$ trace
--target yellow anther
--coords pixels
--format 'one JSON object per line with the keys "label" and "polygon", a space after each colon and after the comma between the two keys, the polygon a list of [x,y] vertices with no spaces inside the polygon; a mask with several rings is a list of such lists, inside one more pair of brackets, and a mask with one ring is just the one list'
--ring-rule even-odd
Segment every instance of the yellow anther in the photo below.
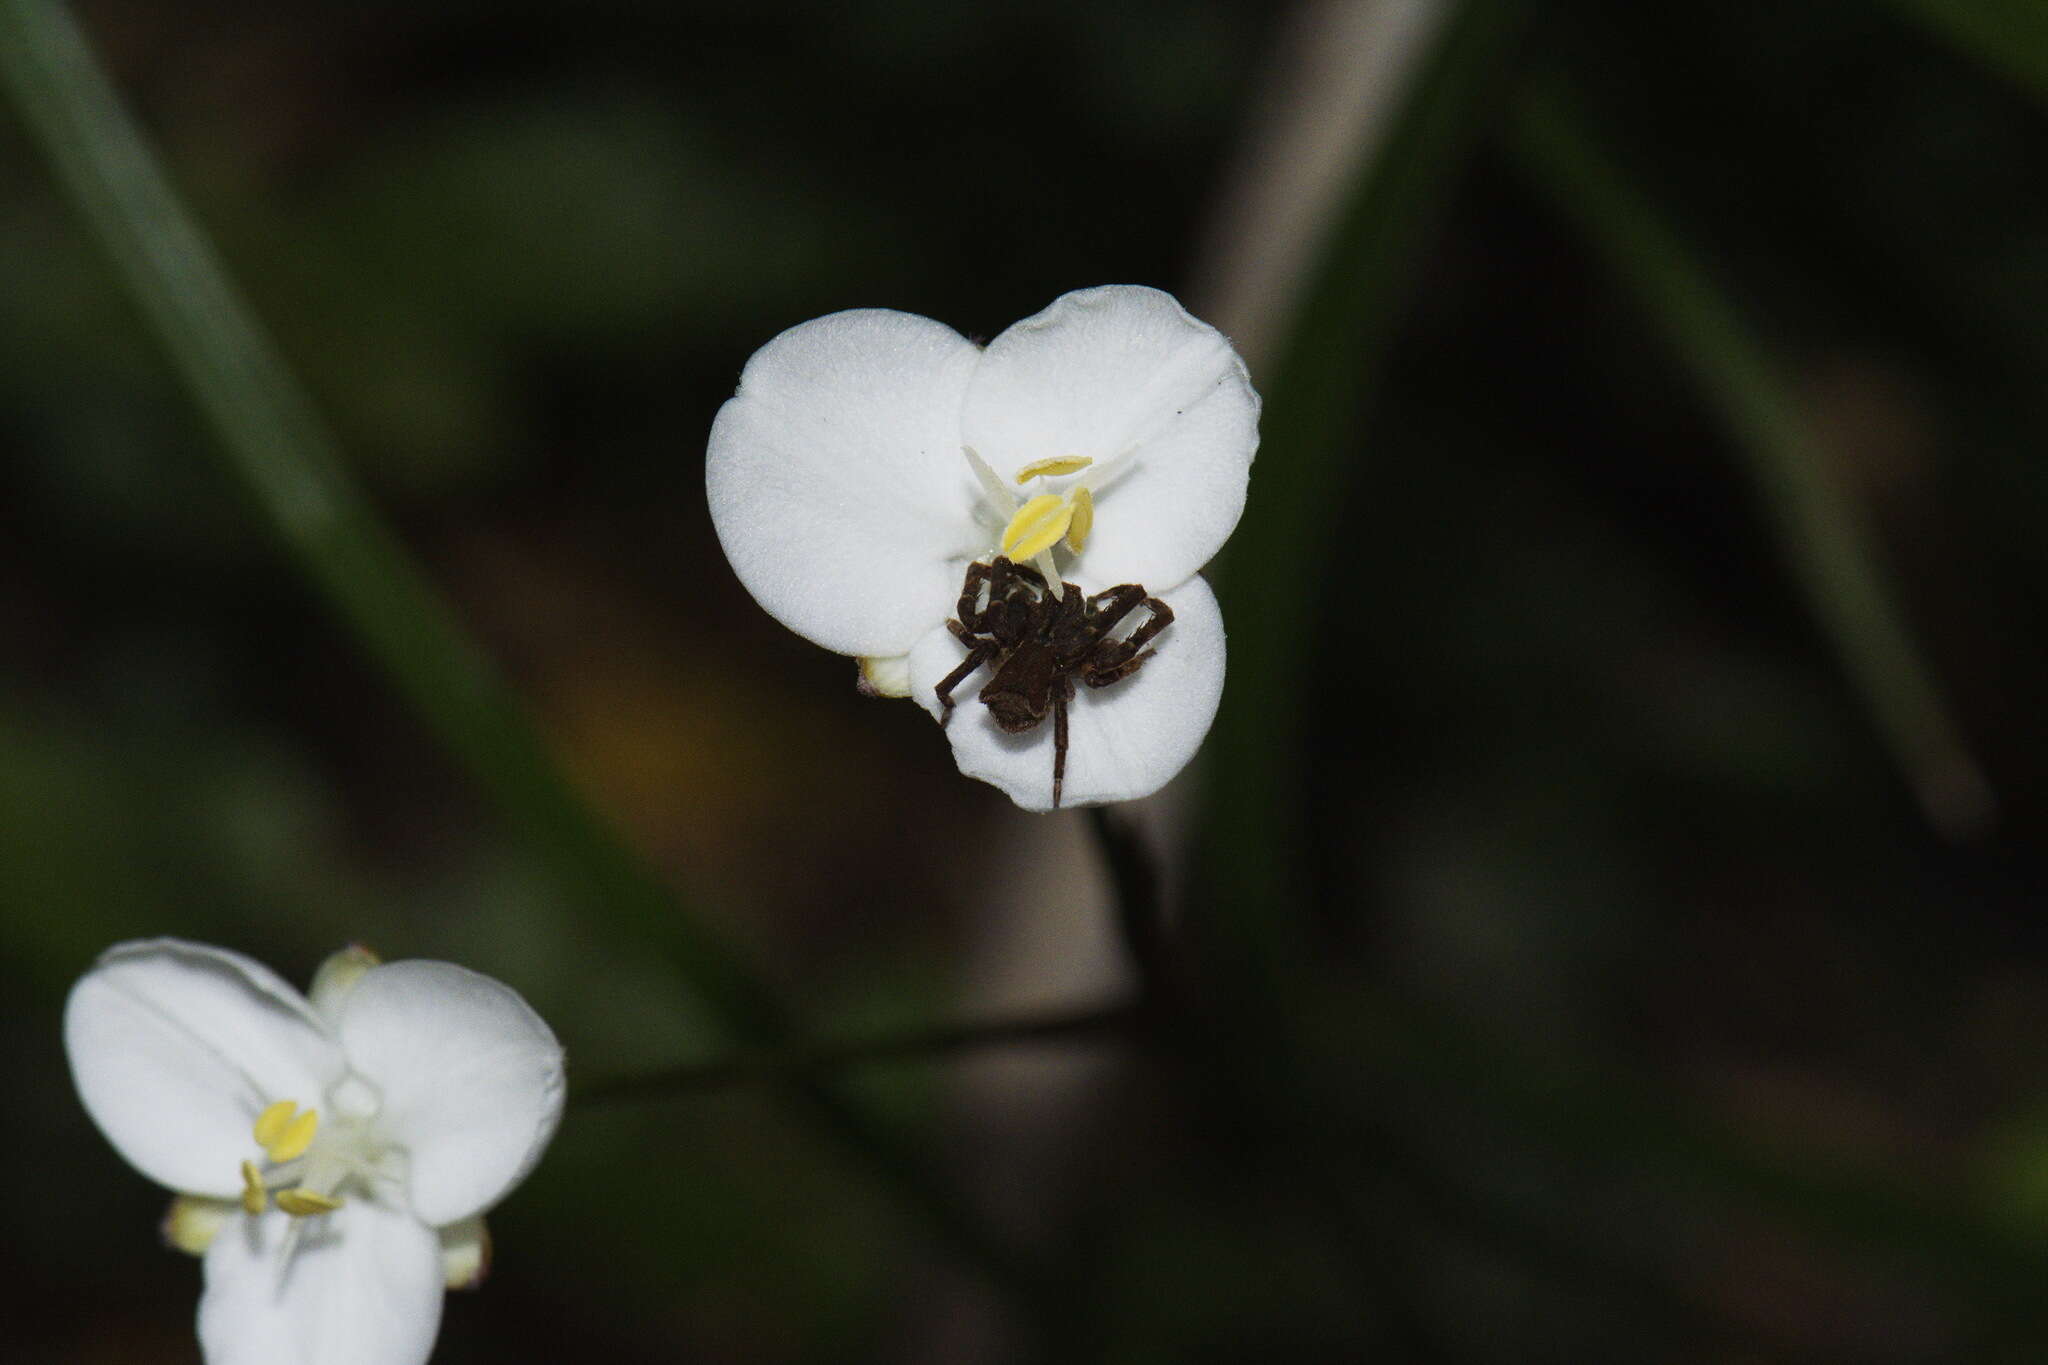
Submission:
{"label": "yellow anther", "polygon": [[1072,516],[1066,534],[1067,543],[1074,552],[1079,553],[1084,549],[1087,538],[1092,528],[1093,514],[1093,504],[1092,493],[1085,487],[1075,487],[1071,493]]}
{"label": "yellow anther", "polygon": [[253,1131],[255,1139],[260,1146],[267,1148],[276,1142],[292,1119],[297,1109],[296,1103],[290,1100],[280,1100],[266,1107],[255,1121]]}
{"label": "yellow anther", "polygon": [[1057,495],[1040,494],[1027,501],[1015,514],[1004,531],[1001,540],[1002,552],[1016,562],[1028,561],[1058,541],[1066,531],[1072,516],[1072,507]]}
{"label": "yellow anther", "polygon": [[276,1196],[277,1207],[292,1217],[304,1217],[332,1212],[342,1206],[343,1200],[303,1187],[297,1187],[281,1191]]}
{"label": "yellow anther", "polygon": [[244,1185],[241,1201],[242,1208],[251,1215],[257,1215],[263,1212],[267,1202],[268,1190],[256,1165],[252,1161],[244,1160],[240,1163],[240,1170]]}
{"label": "yellow anther", "polygon": [[311,1145],[318,1126],[318,1110],[306,1109],[288,1122],[272,1142],[266,1145],[266,1152],[273,1163],[285,1163],[303,1155]]}
{"label": "yellow anther", "polygon": [[1010,549],[1011,555],[1019,562],[1037,559],[1057,543],[1066,532],[1073,517],[1072,504],[1063,504],[1055,514],[1043,520]]}
{"label": "yellow anther", "polygon": [[1074,473],[1095,463],[1091,457],[1071,455],[1043,459],[1032,462],[1020,468],[1014,476],[1018,485],[1023,485],[1032,478],[1043,476],[1057,476]]}

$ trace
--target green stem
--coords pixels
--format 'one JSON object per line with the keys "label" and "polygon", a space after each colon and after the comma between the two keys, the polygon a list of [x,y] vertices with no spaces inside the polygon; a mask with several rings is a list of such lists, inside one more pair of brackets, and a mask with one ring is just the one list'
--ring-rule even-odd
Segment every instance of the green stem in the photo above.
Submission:
{"label": "green stem", "polygon": [[712,1062],[686,1065],[577,1085],[574,1103],[599,1104],[673,1098],[741,1086],[780,1083],[796,1078],[842,1073],[850,1069],[894,1062],[942,1060],[957,1054],[1003,1048],[1052,1046],[1097,1038],[1129,1029],[1141,1012],[1136,1004],[1119,1003],[986,1023],[948,1025],[897,1036],[760,1052],[744,1052]]}
{"label": "green stem", "polygon": [[664,943],[679,972],[742,1037],[779,1034],[776,1007],[731,951],[683,909],[642,860],[615,837],[570,787],[501,677],[411,561],[343,465],[336,443],[185,209],[66,9],[46,0],[0,0],[0,75],[59,177],[147,317],[219,440],[218,451],[267,521],[426,723],[542,854],[565,888],[635,936]]}
{"label": "green stem", "polygon": [[1579,228],[1649,315],[1734,435],[1812,612],[1827,635],[1892,755],[1934,826],[1953,839],[1979,833],[1994,816],[1994,798],[1921,658],[1854,500],[1831,473],[1825,453],[1800,413],[1785,377],[1693,250],[1616,166],[1556,82],[1535,85],[1514,123],[1514,147],[1531,178]]}

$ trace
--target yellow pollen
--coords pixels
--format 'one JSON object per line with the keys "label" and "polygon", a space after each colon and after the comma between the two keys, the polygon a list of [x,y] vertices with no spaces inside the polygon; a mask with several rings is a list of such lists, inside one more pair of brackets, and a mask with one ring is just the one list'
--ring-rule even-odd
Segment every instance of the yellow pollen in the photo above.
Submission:
{"label": "yellow pollen", "polygon": [[1043,459],[1029,463],[1018,470],[1014,477],[1018,485],[1023,485],[1031,478],[1043,476],[1057,476],[1074,473],[1095,463],[1091,457],[1071,455]]}
{"label": "yellow pollen", "polygon": [[332,1212],[342,1206],[343,1200],[303,1187],[297,1187],[278,1192],[276,1202],[280,1210],[295,1218],[310,1216]]}
{"label": "yellow pollen", "polygon": [[1085,487],[1076,487],[1070,494],[1072,513],[1071,520],[1066,533],[1066,540],[1071,549],[1078,554],[1084,549],[1087,538],[1092,528],[1093,514],[1093,504],[1092,493]]}
{"label": "yellow pollen", "polygon": [[302,1156],[310,1148],[318,1126],[318,1110],[307,1109],[285,1124],[273,1141],[266,1145],[266,1153],[272,1162],[281,1164]]}
{"label": "yellow pollen", "polygon": [[1002,552],[1015,561],[1026,562],[1056,543],[1066,531],[1073,514],[1071,505],[1054,494],[1040,494],[1027,501],[1016,513],[1004,531],[1001,540]]}
{"label": "yellow pollen", "polygon": [[255,1121],[253,1130],[255,1139],[260,1146],[268,1148],[279,1138],[297,1110],[297,1104],[290,1100],[280,1100],[266,1107]]}
{"label": "yellow pollen", "polygon": [[262,1214],[267,1202],[268,1192],[258,1168],[252,1161],[244,1160],[240,1164],[240,1170],[244,1185],[241,1201],[242,1208],[250,1215]]}

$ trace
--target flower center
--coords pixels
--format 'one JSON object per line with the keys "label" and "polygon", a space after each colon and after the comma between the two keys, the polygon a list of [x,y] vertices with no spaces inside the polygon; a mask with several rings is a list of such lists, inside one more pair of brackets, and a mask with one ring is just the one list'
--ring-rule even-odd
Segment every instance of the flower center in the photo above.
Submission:
{"label": "flower center", "polygon": [[1051,480],[1088,471],[1064,489],[1042,491],[1021,502],[974,449],[963,446],[964,455],[982,487],[988,505],[1005,521],[996,551],[1016,562],[1034,563],[1044,575],[1055,599],[1061,595],[1061,576],[1052,558],[1052,550],[1063,542],[1074,555],[1084,550],[1094,524],[1094,490],[1120,469],[1130,452],[1099,465],[1090,456],[1066,455],[1031,461],[1016,471],[1015,481],[1021,488],[1036,480]]}
{"label": "flower center", "polygon": [[[1093,495],[1088,483],[1080,480],[1063,493],[1041,492],[1015,508],[1000,538],[1001,552],[1016,561],[1029,561],[1050,550],[1064,538],[1070,549],[1077,553],[1083,549],[1093,521]],[[1016,471],[1015,482],[1024,487],[1033,479],[1049,479],[1080,472],[1095,462],[1086,456],[1061,456],[1031,462]]]}
{"label": "flower center", "polygon": [[296,1219],[333,1212],[344,1204],[343,1190],[371,1194],[379,1180],[390,1180],[397,1150],[381,1138],[374,1123],[379,1102],[374,1089],[358,1077],[348,1077],[329,1094],[334,1116],[324,1123],[317,1108],[303,1108],[293,1099],[278,1100],[264,1109],[253,1123],[252,1134],[262,1160],[241,1160],[242,1208],[251,1215],[261,1214],[273,1199],[277,1208]]}
{"label": "flower center", "polygon": [[1084,486],[1077,486],[1065,495],[1042,493],[1031,498],[1020,507],[1003,531],[1000,542],[1004,554],[1014,560],[1028,561],[1049,550],[1064,538],[1075,552],[1082,550],[1093,519],[1092,493]]}

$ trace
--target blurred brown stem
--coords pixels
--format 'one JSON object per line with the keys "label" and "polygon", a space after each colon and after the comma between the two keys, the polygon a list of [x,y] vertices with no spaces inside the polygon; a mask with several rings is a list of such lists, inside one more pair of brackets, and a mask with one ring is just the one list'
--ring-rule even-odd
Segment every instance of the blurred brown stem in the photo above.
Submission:
{"label": "blurred brown stem", "polygon": [[1174,1009],[1183,996],[1166,927],[1158,862],[1134,821],[1101,805],[1088,810],[1090,825],[1110,872],[1115,898],[1116,926],[1139,988],[1138,1008],[1151,1017]]}
{"label": "blurred brown stem", "polygon": [[959,1053],[999,1048],[1058,1045],[1128,1031],[1142,1013],[1136,1001],[983,1023],[942,1026],[903,1035],[773,1051],[748,1051],[718,1060],[605,1079],[579,1087],[573,1099],[579,1103],[601,1103],[674,1097],[765,1083],[783,1084],[797,1078],[814,1078],[877,1063],[940,1058]]}

